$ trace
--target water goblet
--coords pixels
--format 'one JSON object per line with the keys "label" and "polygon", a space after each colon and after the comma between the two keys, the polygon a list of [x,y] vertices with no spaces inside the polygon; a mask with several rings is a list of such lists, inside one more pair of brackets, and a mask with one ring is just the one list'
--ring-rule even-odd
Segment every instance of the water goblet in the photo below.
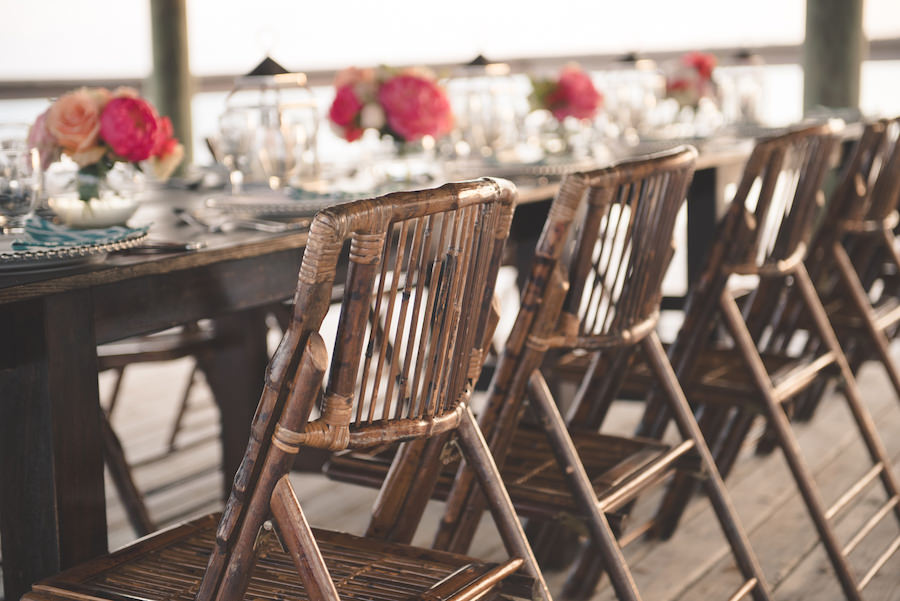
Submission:
{"label": "water goblet", "polygon": [[23,232],[28,218],[33,213],[40,193],[42,180],[40,158],[37,149],[27,149],[24,143],[0,139],[0,214],[4,219],[2,230],[4,234],[14,234]]}
{"label": "water goblet", "polygon": [[248,112],[241,108],[229,108],[219,117],[219,130],[216,145],[221,156],[222,164],[229,170],[229,181],[232,194],[237,195],[242,193],[245,174],[249,173],[253,135]]}

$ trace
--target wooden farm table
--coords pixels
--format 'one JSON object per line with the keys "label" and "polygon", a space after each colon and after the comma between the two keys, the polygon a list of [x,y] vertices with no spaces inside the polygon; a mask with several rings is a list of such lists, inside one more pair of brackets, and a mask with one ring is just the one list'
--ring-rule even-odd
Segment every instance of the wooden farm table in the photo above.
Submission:
{"label": "wooden farm table", "polygon": [[[25,273],[0,272],[0,484],[0,521],[5,599],[17,600],[33,582],[108,550],[97,374],[96,344],[159,330],[200,318],[216,317],[218,331],[224,333],[222,347],[201,365],[222,411],[223,457],[228,485],[244,451],[267,360],[263,307],[292,296],[306,236],[305,230],[276,235],[242,231],[228,234],[199,234],[208,241],[208,247],[198,251],[151,255],[115,254],[98,263],[74,268]],[[198,237],[198,228],[178,227],[171,205],[201,202],[174,191],[165,200],[142,206],[136,219],[153,219],[152,237],[173,240]]]}

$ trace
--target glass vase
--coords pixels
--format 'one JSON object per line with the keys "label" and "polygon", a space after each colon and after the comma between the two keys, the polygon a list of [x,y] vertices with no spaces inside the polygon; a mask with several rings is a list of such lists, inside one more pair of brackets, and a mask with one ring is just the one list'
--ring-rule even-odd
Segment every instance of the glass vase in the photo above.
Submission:
{"label": "glass vase", "polygon": [[58,162],[48,168],[45,179],[49,206],[62,223],[74,228],[101,228],[125,224],[136,210],[145,186],[144,174],[131,163],[117,162],[102,177],[80,168],[73,162]]}

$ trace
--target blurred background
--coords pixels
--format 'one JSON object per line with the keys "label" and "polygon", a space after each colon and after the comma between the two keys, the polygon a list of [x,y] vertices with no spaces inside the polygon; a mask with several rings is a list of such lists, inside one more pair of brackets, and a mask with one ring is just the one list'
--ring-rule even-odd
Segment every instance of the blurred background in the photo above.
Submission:
{"label": "blurred background", "polygon": [[[520,60],[519,70],[551,69],[573,58],[595,70],[631,52],[659,59],[689,50],[713,51],[725,68],[741,48],[761,57],[765,93],[758,109],[760,121],[771,126],[797,121],[803,114],[802,46],[805,32],[806,0],[756,0],[750,3],[704,0],[608,2],[564,0],[548,4],[462,0],[435,6],[414,0],[318,2],[190,0],[186,1],[190,72],[193,77],[191,106],[194,161],[201,164],[211,161],[203,139],[214,131],[235,76],[249,71],[268,54],[289,70],[307,72],[320,100],[320,111],[327,111],[333,91],[331,81],[334,71],[347,66],[428,64],[439,68],[467,62],[480,53],[494,60]],[[141,0],[34,0],[27,2],[3,0],[6,22],[25,26],[5,26],[0,44],[0,110],[5,121],[31,122],[47,105],[47,100],[77,85],[113,85],[121,81],[148,91],[153,66],[151,3]],[[870,46],[861,72],[860,109],[869,116],[900,114],[900,4],[895,0],[864,0],[863,27]]]}

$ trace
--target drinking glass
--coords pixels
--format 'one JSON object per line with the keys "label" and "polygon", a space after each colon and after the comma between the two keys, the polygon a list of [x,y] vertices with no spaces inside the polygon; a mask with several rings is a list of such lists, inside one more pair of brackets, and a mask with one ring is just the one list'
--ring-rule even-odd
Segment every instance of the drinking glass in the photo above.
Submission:
{"label": "drinking glass", "polygon": [[42,181],[40,156],[37,149],[29,149],[26,142],[27,126],[13,125],[0,125],[0,214],[4,219],[2,230],[4,234],[21,233],[29,216],[33,213],[40,194]]}
{"label": "drinking glass", "polygon": [[229,170],[229,182],[231,186],[231,193],[237,195],[242,193],[245,175],[249,174],[253,141],[253,131],[248,111],[241,107],[227,109],[219,118],[219,130],[216,142],[217,149],[221,156],[222,164]]}

